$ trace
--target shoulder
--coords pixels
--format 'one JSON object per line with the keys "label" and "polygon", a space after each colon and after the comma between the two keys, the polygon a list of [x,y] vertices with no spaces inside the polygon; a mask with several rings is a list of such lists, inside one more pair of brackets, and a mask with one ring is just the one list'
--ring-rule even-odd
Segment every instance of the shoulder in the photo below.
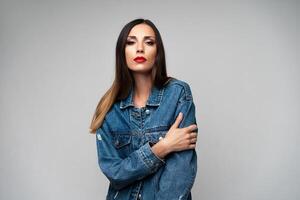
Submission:
{"label": "shoulder", "polygon": [[191,100],[193,99],[192,92],[190,84],[183,80],[178,79],[173,77],[168,83],[166,86],[165,90],[166,90],[172,93],[180,93],[180,97],[185,99],[186,100]]}

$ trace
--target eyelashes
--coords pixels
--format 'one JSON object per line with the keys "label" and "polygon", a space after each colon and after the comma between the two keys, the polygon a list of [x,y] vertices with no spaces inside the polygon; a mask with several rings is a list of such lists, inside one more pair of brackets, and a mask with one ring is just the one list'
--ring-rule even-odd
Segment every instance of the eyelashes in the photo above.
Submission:
{"label": "eyelashes", "polygon": [[[145,43],[149,45],[150,46],[152,46],[156,43],[152,41],[148,41],[148,42]],[[128,41],[127,40],[126,45],[132,45],[136,42],[132,41]]]}
{"label": "eyelashes", "polygon": [[151,46],[155,44],[155,42],[151,41],[147,42],[147,44],[149,44]]}
{"label": "eyelashes", "polygon": [[135,43],[132,41],[127,41],[126,43],[127,45],[131,45]]}

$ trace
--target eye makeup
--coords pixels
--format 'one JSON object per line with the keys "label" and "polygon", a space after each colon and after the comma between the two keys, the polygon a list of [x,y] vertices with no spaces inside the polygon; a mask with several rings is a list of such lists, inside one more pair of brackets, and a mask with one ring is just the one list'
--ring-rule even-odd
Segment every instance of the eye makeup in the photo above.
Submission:
{"label": "eye makeup", "polygon": [[[150,46],[153,46],[155,44],[155,40],[148,40],[147,42],[146,40],[146,44]],[[127,40],[126,43],[127,45],[131,45],[135,43],[135,41]]]}

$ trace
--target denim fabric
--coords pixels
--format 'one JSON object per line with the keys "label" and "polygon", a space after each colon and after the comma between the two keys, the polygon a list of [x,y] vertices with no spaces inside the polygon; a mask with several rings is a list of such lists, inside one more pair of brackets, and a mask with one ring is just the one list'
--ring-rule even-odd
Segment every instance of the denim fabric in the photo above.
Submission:
{"label": "denim fabric", "polygon": [[115,102],[105,117],[103,124],[96,132],[96,139],[98,162],[100,169],[110,182],[106,197],[107,200],[135,200],[139,199],[148,200],[192,200],[191,189],[195,180],[197,169],[197,157],[196,150],[192,149],[170,153],[163,159],[156,156],[151,150],[151,146],[164,137],[178,116],[179,112],[183,112],[183,118],[179,126],[181,128],[188,126],[192,124],[196,124],[195,107],[190,86],[185,82],[181,80],[173,78],[168,84],[161,88],[153,86],[145,107],[139,108],[135,107],[133,103],[133,88],[125,99]]}

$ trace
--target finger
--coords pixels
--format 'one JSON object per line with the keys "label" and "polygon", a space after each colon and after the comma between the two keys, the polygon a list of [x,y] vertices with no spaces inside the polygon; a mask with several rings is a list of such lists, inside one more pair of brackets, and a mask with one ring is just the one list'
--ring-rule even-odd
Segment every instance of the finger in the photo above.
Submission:
{"label": "finger", "polygon": [[192,132],[188,135],[190,135],[190,138],[197,138],[197,132]]}
{"label": "finger", "polygon": [[197,142],[197,138],[192,138],[191,140],[190,138],[190,143],[193,144]]}
{"label": "finger", "polygon": [[181,121],[183,116],[182,112],[180,112],[177,117],[174,123],[171,128],[177,128],[179,125]]}
{"label": "finger", "polygon": [[189,149],[194,149],[196,146],[196,144],[190,144],[189,147]]}
{"label": "finger", "polygon": [[191,132],[197,129],[197,125],[195,124],[193,124],[185,128],[187,130],[185,131]]}

